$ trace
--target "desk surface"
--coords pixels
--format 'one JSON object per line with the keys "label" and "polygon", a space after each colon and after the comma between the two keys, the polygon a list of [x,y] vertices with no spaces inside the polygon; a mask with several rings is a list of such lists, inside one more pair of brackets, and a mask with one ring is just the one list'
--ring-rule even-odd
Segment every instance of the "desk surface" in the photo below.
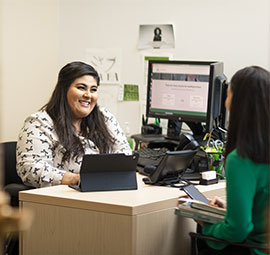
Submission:
{"label": "desk surface", "polygon": [[135,141],[135,150],[139,149],[139,144],[141,143],[145,143],[152,144],[152,147],[150,148],[157,148],[166,147],[172,150],[179,142],[178,140],[167,139],[164,135],[160,134],[149,134],[145,135],[141,134],[135,134],[131,136]]}
{"label": "desk surface", "polygon": [[135,134],[130,137],[137,141],[148,142],[154,142],[158,143],[161,142],[168,143],[177,144],[179,143],[179,139],[170,139],[165,136],[166,135],[158,134],[149,134],[145,135],[141,134]]}
{"label": "desk surface", "polygon": [[[107,212],[128,215],[136,215],[150,212],[154,210],[160,210],[171,207],[175,207],[177,204],[177,198],[186,194],[177,188],[147,185],[141,180],[145,177],[137,173],[138,190],[113,191],[93,192],[80,192],[70,188],[66,185],[61,185],[44,188],[35,189],[19,192],[19,200],[22,200],[26,202],[36,202],[51,205],[66,206],[74,208],[87,209],[102,212]],[[221,189],[224,195],[225,181],[215,184],[206,186],[198,185],[198,189],[203,193],[215,190],[218,196]]]}
{"label": "desk surface", "polygon": [[160,134],[149,134],[145,135],[141,134],[135,134],[130,137],[136,139],[141,140],[146,142],[157,141],[165,141],[166,139],[164,135]]}

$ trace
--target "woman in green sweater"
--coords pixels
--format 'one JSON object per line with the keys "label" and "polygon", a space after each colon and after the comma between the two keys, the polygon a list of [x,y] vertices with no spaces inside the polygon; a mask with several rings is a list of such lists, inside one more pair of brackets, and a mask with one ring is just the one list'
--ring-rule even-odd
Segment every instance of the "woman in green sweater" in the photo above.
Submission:
{"label": "woman in green sweater", "polygon": [[[270,127],[270,72],[260,67],[252,66],[240,70],[232,77],[227,96],[225,106],[230,111],[228,137],[226,147],[226,163],[225,170],[226,174],[227,196],[227,205],[221,200],[217,198],[212,202],[219,206],[227,208],[227,213],[223,222],[216,224],[204,224],[200,222],[203,234],[237,243],[246,241],[255,244],[269,244],[270,232],[269,215],[270,207],[270,186],[269,182],[270,176]],[[209,248],[207,252],[202,254],[269,254],[255,249],[240,249],[233,246],[227,246],[221,243],[211,242],[207,242]]]}

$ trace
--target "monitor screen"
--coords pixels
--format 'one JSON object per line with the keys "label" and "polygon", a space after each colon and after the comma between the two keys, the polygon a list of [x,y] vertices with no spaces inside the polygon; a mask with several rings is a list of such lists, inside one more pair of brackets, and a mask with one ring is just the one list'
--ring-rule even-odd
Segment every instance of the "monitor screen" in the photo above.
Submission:
{"label": "monitor screen", "polygon": [[[221,96],[214,96],[215,84],[215,78],[218,76],[223,74],[223,63],[219,62],[180,61],[153,60],[149,62],[147,92],[147,117],[165,118],[187,122],[201,123],[205,123],[206,129],[209,132],[213,126],[214,112],[218,117],[217,109],[214,108],[216,104],[220,113],[220,105],[216,101],[220,101]],[[221,91],[220,89],[215,91]]]}

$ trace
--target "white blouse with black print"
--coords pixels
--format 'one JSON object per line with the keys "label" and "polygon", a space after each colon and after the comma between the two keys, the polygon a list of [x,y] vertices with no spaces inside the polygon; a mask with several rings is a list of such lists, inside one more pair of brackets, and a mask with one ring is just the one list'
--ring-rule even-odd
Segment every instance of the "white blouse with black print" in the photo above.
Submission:
{"label": "white blouse with black print", "polygon": [[[66,171],[69,171],[73,173],[79,173],[82,161],[82,157],[75,159],[71,158],[68,162],[62,163],[63,154],[62,152],[63,148],[61,145],[55,146],[58,142],[58,137],[55,131],[52,119],[45,110],[43,110],[31,115],[25,120],[24,125],[20,132],[17,144],[17,171],[22,180],[26,185],[36,187],[43,187],[61,184],[62,178]],[[115,117],[109,111],[104,108],[100,108],[105,117],[105,122],[112,135],[116,139],[113,150],[109,153],[124,153],[130,155],[132,152],[126,138],[124,133]],[[99,150],[93,142],[79,135],[86,154],[98,154]]]}

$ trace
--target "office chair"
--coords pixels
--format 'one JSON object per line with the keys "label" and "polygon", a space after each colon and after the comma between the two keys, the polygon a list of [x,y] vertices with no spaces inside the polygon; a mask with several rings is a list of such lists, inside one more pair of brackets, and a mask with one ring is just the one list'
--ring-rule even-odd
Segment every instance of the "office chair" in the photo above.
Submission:
{"label": "office chair", "polygon": [[4,191],[8,193],[10,196],[10,205],[14,207],[18,207],[19,205],[18,195],[19,191],[28,190],[34,188],[24,185],[21,179],[18,175],[16,169],[16,146],[17,142],[13,141],[10,142],[5,142],[1,144],[3,150],[4,160],[4,165],[3,163],[4,171]]}
{"label": "office chair", "polygon": [[191,238],[191,247],[190,252],[191,250],[191,255],[199,255],[197,243],[198,240],[213,241],[229,245],[241,247],[245,248],[256,249],[266,252],[268,252],[267,255],[270,251],[270,246],[262,246],[245,243],[236,243],[230,242],[226,240],[216,238],[211,236],[207,236],[199,233],[191,232],[189,234]]}
{"label": "office chair", "polygon": [[[0,144],[2,147],[4,159],[4,165],[3,163],[4,171],[4,191],[9,194],[10,198],[10,205],[13,207],[19,207],[19,201],[18,197],[19,191],[28,190],[34,188],[24,185],[21,179],[18,175],[16,169],[16,149],[17,141],[12,141],[10,142],[5,142]],[[12,234],[8,234],[5,238],[4,243],[4,255],[15,255],[19,254],[18,249],[18,238]]]}

